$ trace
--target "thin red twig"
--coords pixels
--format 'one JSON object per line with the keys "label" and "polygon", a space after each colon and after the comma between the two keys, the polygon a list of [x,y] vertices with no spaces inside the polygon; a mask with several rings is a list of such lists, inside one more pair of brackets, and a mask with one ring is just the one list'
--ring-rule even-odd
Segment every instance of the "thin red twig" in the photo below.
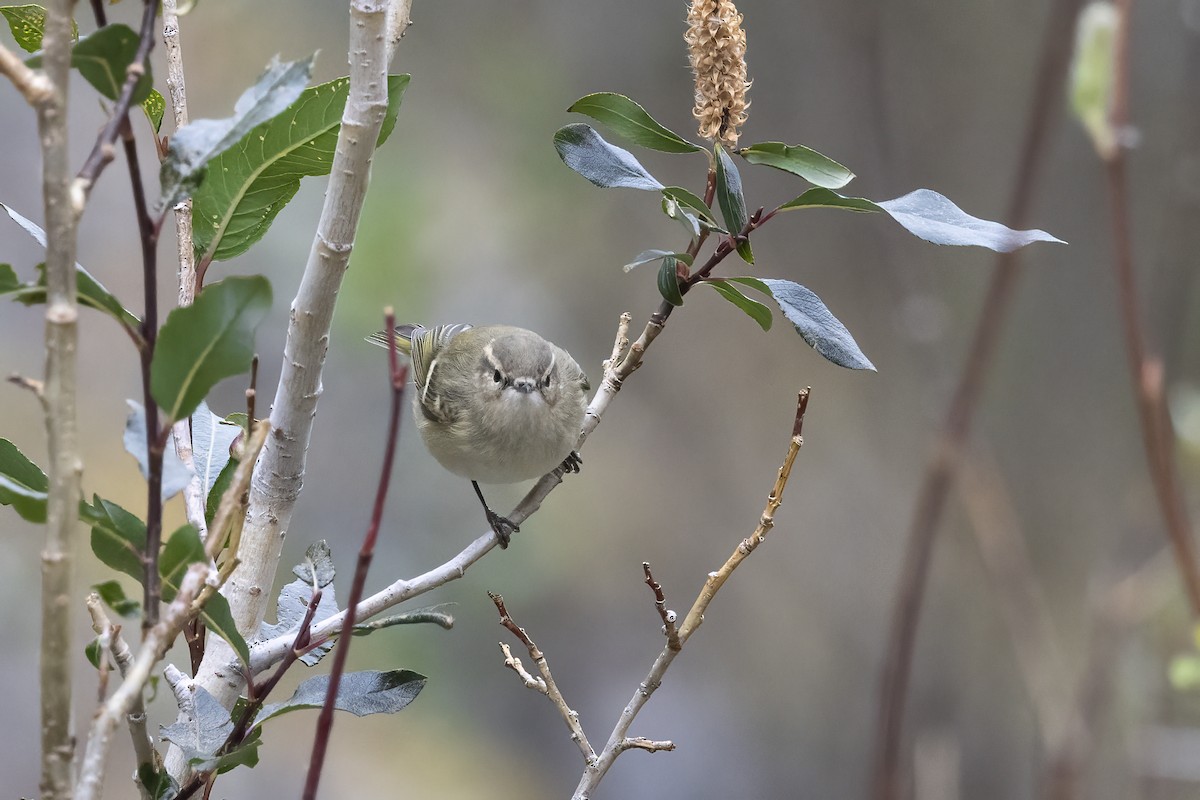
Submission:
{"label": "thin red twig", "polygon": [[371,518],[360,552],[346,609],[342,630],[345,635],[340,636],[336,645],[327,694],[317,725],[316,734],[303,794],[304,800],[315,800],[331,732],[333,712],[351,641],[357,606],[362,599],[365,583],[381,524],[383,510],[389,486],[397,442],[408,366],[400,364],[395,344],[395,315],[390,307],[385,313],[385,327],[388,339],[389,369],[392,389],[392,398],[385,453]]}

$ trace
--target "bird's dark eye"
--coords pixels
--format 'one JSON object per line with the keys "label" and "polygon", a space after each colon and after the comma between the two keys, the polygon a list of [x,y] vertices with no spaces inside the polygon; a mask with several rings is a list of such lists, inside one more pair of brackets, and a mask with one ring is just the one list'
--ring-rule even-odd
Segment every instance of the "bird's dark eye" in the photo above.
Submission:
{"label": "bird's dark eye", "polygon": [[548,373],[543,380],[543,385],[548,388],[551,383],[551,377]]}
{"label": "bird's dark eye", "polygon": [[501,373],[498,369],[494,371],[493,378],[495,383],[502,383],[502,377]]}

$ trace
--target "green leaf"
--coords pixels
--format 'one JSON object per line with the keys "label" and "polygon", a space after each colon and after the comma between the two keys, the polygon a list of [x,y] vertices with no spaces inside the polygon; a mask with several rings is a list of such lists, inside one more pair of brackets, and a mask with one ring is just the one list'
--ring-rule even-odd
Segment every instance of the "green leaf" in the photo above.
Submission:
{"label": "green leaf", "polygon": [[[335,704],[337,710],[347,711],[361,717],[379,713],[396,713],[413,701],[425,685],[426,677],[410,670],[393,670],[385,672],[366,671],[347,673],[342,676]],[[257,726],[272,718],[294,710],[322,707],[329,687],[329,675],[321,675],[302,681],[290,699],[282,702],[264,705],[252,724]]]}
{"label": "green leaf", "polygon": [[140,104],[148,120],[156,134],[160,132],[166,106],[165,98],[156,90],[152,89],[146,99]]}
{"label": "green leaf", "polygon": [[[119,97],[127,75],[127,69],[135,61],[140,35],[125,24],[114,23],[101,28],[80,40],[72,49],[71,64],[97,91],[110,100],[116,101]],[[131,101],[139,105],[147,99],[152,88],[152,78],[150,64],[146,63],[144,74],[139,78]],[[28,66],[37,68],[41,66],[42,59],[40,55],[26,61]]]}
{"label": "green leaf", "polygon": [[81,506],[81,516],[91,524],[91,548],[99,560],[106,565],[134,578],[141,584],[144,577],[143,555],[146,545],[146,527],[141,520],[116,504],[94,495],[92,506]]}
{"label": "green leaf", "polygon": [[787,280],[738,278],[737,282],[758,288],[761,283],[778,304],[784,314],[804,340],[821,355],[837,365],[851,369],[875,370],[874,366],[862,352],[847,329],[828,309],[816,294],[801,285]]}
{"label": "green leaf", "polygon": [[668,255],[664,257],[657,276],[657,285],[661,296],[669,303],[674,306],[680,306],[684,303],[678,278],[676,258],[672,255]]}
{"label": "green leaf", "polygon": [[195,120],[178,131],[170,140],[168,153],[160,172],[162,191],[161,206],[171,206],[184,199],[199,183],[210,160],[219,153],[232,147],[252,129],[276,116],[297,100],[310,79],[314,56],[294,62],[273,61],[252,87],[243,92],[235,105],[233,116],[219,120],[205,119]]}
{"label": "green leaf", "polygon": [[615,133],[634,144],[662,152],[675,153],[704,152],[704,148],[689,142],[663,126],[651,117],[641,105],[626,96],[608,92],[601,92],[588,95],[576,101],[567,111],[586,115],[609,127]]}
{"label": "green leaf", "polygon": [[[349,78],[342,78],[304,90],[296,101],[278,115],[246,132],[237,142],[208,161],[207,176],[193,195],[193,220],[197,261],[226,260],[242,253],[261,238],[282,209],[298,190],[301,177],[327,175],[331,168],[342,117],[349,91]],[[394,127],[409,75],[391,75],[388,79],[388,107],[378,143],[383,144]]]}
{"label": "green leaf", "polygon": [[[76,263],[77,298],[80,303],[110,315],[125,327],[136,330],[141,320],[127,309],[97,280],[80,265]],[[16,293],[13,299],[28,305],[44,303],[46,296],[45,266],[38,265],[38,281],[34,284],[23,284],[18,280],[15,286],[10,282],[17,277],[5,275],[0,281],[0,294],[11,291]],[[42,228],[4,203],[0,203],[1,207],[11,219],[44,247],[46,246],[46,235]]]}
{"label": "green leaf", "polygon": [[653,191],[659,191],[665,187],[644,168],[631,153],[607,142],[592,128],[586,124],[576,123],[562,128],[554,134],[554,146],[560,157],[567,166],[595,185],[604,188],[632,188]]}
{"label": "green leaf", "polygon": [[237,630],[227,599],[219,592],[211,595],[206,602],[200,614],[201,618],[208,629],[217,633],[238,653],[242,663],[249,663],[250,654],[246,641]]}
{"label": "green leaf", "polygon": [[44,523],[46,519],[48,496],[48,479],[44,472],[30,460],[9,440],[0,438],[0,504],[9,505],[24,519],[33,523]]}
{"label": "green leaf", "polygon": [[254,330],[267,313],[271,300],[271,289],[266,279],[260,276],[228,278],[204,288],[193,305],[174,309],[160,330],[151,366],[151,394],[171,421],[189,416],[218,381],[248,370],[254,352],[253,339]]}
{"label": "green leaf", "polygon": [[[716,180],[716,195],[726,226],[732,235],[739,235],[748,224],[749,218],[743,193],[740,175],[724,147],[717,143]],[[748,263],[753,263],[753,256],[748,239],[737,243],[738,254]]]}
{"label": "green leaf", "polygon": [[161,594],[164,602],[172,602],[177,594],[184,575],[191,564],[207,560],[203,543],[199,537],[198,531],[190,524],[185,524],[172,533],[167,539],[158,560],[158,567],[161,580]]}
{"label": "green leaf", "polygon": [[[123,440],[125,450],[136,459],[143,477],[148,479],[149,471],[145,411],[140,404],[132,400],[126,400],[130,411],[127,417]],[[193,470],[182,461],[169,441],[163,452],[161,468],[161,496],[163,500],[169,499],[183,490],[191,480],[194,474]]]}
{"label": "green leaf", "polygon": [[146,790],[151,798],[158,800],[176,795],[179,789],[178,785],[165,770],[159,770],[151,763],[139,764],[137,771],[137,779]]}
{"label": "green leaf", "polygon": [[1010,252],[1036,241],[1066,243],[1042,230],[1015,230],[996,222],[980,219],[967,214],[941,194],[927,189],[919,189],[896,199],[876,204],[913,234],[935,244],[966,246],[971,245],[980,246],[999,252]]}
{"label": "green leaf", "polygon": [[773,316],[769,307],[748,297],[732,286],[720,279],[710,279],[701,283],[712,288],[728,301],[739,308],[758,323],[764,331],[770,330],[773,320]]}
{"label": "green leaf", "polygon": [[22,284],[11,265],[6,263],[0,263],[0,294],[12,292],[21,288]]}
{"label": "green leaf", "polygon": [[205,495],[205,514],[206,524],[212,525],[219,507],[222,498],[232,482],[233,477],[240,462],[235,458],[230,458],[223,466]]}
{"label": "green leaf", "polygon": [[806,191],[799,196],[779,207],[778,211],[786,211],[804,208],[814,208],[819,207],[838,208],[861,212],[876,212],[885,210],[874,202],[864,198],[843,196],[837,193],[824,188],[815,187]]}
{"label": "green leaf", "polygon": [[101,650],[98,636],[85,646],[85,656],[94,668],[100,669]]}
{"label": "green leaf", "polygon": [[[0,7],[0,15],[4,16],[17,43],[25,52],[34,53],[41,49],[45,23],[45,9],[41,6],[30,4]],[[72,19],[72,41],[78,40],[78,27]]]}
{"label": "green leaf", "polygon": [[664,196],[661,201],[662,210],[668,217],[678,222],[683,226],[689,237],[689,242],[697,239],[700,235],[702,224],[707,226],[707,222],[702,223],[698,216],[690,212],[670,197]]}
{"label": "green leaf", "polygon": [[139,615],[141,608],[140,603],[127,597],[121,584],[115,580],[110,580],[102,583],[96,584],[91,587],[110,608],[123,617],[133,617]]}
{"label": "green leaf", "polygon": [[1118,131],[1113,127],[1111,115],[1112,99],[1116,84],[1116,41],[1120,18],[1112,2],[1093,2],[1086,5],[1078,17],[1074,51],[1070,74],[1070,99],[1072,110],[1088,134],[1099,156],[1103,159],[1109,159],[1115,154],[1118,146]]}
{"label": "green leaf", "polygon": [[855,176],[853,172],[837,162],[803,145],[790,146],[780,142],[765,142],[738,149],[737,153],[750,163],[769,166],[799,176],[819,187],[834,189],[840,188],[850,182]]}
{"label": "green leaf", "polygon": [[[670,186],[662,189],[662,194],[682,206],[692,209],[703,219],[710,223],[715,223],[716,219],[712,210],[706,205],[702,199],[691,192],[681,187]],[[721,232],[726,232],[717,228]]]}
{"label": "green leaf", "polygon": [[652,249],[644,251],[636,256],[634,260],[624,265],[623,270],[627,273],[638,266],[670,257],[683,262],[690,266],[693,262],[692,256],[686,253],[673,253],[669,251]]}

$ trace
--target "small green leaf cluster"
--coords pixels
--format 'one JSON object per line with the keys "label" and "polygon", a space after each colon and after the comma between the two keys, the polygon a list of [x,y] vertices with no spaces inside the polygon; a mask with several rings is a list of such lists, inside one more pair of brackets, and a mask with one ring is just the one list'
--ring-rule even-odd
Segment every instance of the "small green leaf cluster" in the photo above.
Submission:
{"label": "small green leaf cluster", "polygon": [[[981,246],[1004,253],[1035,241],[1061,241],[1041,230],[1020,231],[966,214],[944,196],[925,188],[882,203],[836,193],[856,176],[838,162],[806,146],[764,141],[731,151],[716,143],[711,149],[692,143],[661,125],[640,105],[624,95],[606,92],[586,95],[568,108],[596,120],[633,145],[671,154],[706,153],[709,160],[704,198],[681,187],[668,187],[656,178],[629,151],[608,142],[588,124],[576,123],[563,127],[554,135],[554,145],[565,165],[601,188],[631,188],[660,193],[662,212],[685,228],[690,243],[684,252],[656,249],[643,252],[625,265],[626,272],[641,264],[659,263],[656,285],[668,309],[682,305],[686,292],[696,285],[708,286],[767,330],[773,318],[769,307],[741,291],[743,286],[771,298],[805,341],[829,361],[849,369],[875,369],[845,327],[812,291],[791,280],[750,277],[715,277],[712,270],[733,251],[747,264],[755,264],[750,235],[780,212],[810,208],[831,208],[861,212],[884,212],[916,236],[937,244]],[[734,154],[749,164],[767,166],[800,177],[813,187],[770,210],[748,207]],[[711,257],[701,262],[699,252],[710,235],[718,237]],[[720,225],[713,210],[714,200],[720,214]]]}

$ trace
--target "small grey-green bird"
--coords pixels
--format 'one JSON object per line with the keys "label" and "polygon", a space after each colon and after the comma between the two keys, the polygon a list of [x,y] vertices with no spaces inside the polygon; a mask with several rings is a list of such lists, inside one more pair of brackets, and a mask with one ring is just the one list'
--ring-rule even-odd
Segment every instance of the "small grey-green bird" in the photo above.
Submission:
{"label": "small grey-green bird", "polygon": [[[415,394],[414,415],[425,446],[444,468],[471,481],[491,527],[504,547],[518,527],[488,507],[478,483],[511,483],[537,478],[561,466],[564,472],[578,472],[582,460],[574,450],[581,431],[590,386],[582,369],[568,352],[531,331],[513,326],[452,324],[428,328],[408,323],[395,328],[396,348],[411,357]],[[372,344],[387,347],[386,330],[366,337]]]}

